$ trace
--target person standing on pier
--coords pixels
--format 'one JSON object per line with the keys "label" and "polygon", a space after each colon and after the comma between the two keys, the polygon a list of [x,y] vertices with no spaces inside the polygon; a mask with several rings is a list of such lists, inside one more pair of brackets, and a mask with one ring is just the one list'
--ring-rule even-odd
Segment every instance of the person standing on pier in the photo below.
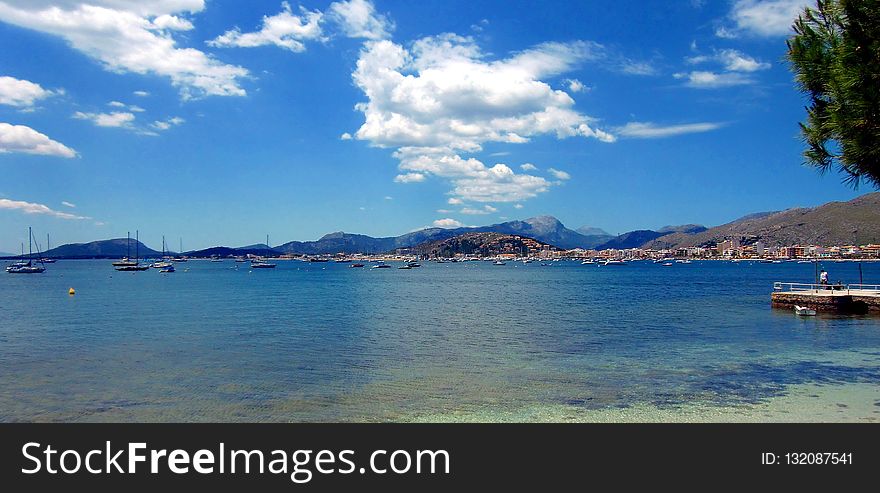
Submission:
{"label": "person standing on pier", "polygon": [[825,285],[829,284],[828,283],[828,273],[823,268],[820,273],[819,278],[820,284]]}

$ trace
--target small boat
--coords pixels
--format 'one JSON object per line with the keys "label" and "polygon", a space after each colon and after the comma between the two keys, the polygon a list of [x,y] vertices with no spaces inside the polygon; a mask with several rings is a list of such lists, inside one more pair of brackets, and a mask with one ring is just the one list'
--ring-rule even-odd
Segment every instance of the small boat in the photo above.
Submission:
{"label": "small boat", "polygon": [[175,270],[174,266],[169,264],[168,266],[163,268],[158,271],[161,273],[171,273],[175,272]]}
{"label": "small boat", "polygon": [[502,266],[507,264],[506,263],[500,260],[493,262],[493,266],[494,265]]}
{"label": "small boat", "polygon": [[[268,262],[264,259],[259,258],[251,260],[251,268],[256,269],[266,269],[275,268],[276,264]],[[269,237],[267,234],[266,239],[266,247],[267,245],[266,253],[266,257],[270,256],[269,255]]]}
{"label": "small boat", "polygon": [[236,258],[235,256],[235,262],[238,263],[243,263],[248,261],[245,258],[241,256],[237,256]]}
{"label": "small boat", "polygon": [[591,259],[589,259],[581,262],[581,265],[592,265],[596,263],[596,262]]}
{"label": "small boat", "polygon": [[398,266],[399,271],[400,270],[409,270],[413,268],[408,265]]}
{"label": "small boat", "polygon": [[333,262],[338,263],[349,263],[352,261],[349,259],[337,259]]}
{"label": "small boat", "polygon": [[[31,228],[29,226],[29,253],[27,262],[20,261],[6,267],[6,272],[12,274],[33,274],[45,272],[45,267],[41,265],[39,266],[33,264],[33,254],[32,250],[33,246],[32,242],[33,237]],[[39,258],[43,256],[39,253],[39,246],[37,246]]]}
{"label": "small boat", "polygon": [[390,268],[391,266],[384,263],[379,263],[373,266],[370,268],[375,269]]}
{"label": "small boat", "polygon": [[416,268],[421,267],[421,264],[420,264],[416,262],[410,262],[406,265],[411,268]]}
{"label": "small boat", "polygon": [[601,265],[608,266],[614,266],[625,265],[625,262],[622,260],[607,260]]}
{"label": "small boat", "polygon": [[667,262],[660,265],[666,267],[670,266],[673,266],[673,263],[669,262]]}
{"label": "small boat", "polygon": [[692,263],[691,261],[687,259],[682,259],[684,260],[676,260],[677,263],[685,264],[689,264]]}
{"label": "small boat", "polygon": [[[57,262],[56,261],[56,260],[52,258],[45,257],[40,259],[40,262],[43,264],[49,263],[49,264]],[[48,233],[47,235],[47,247],[46,252],[47,252],[51,249],[50,244],[50,238]]]}
{"label": "small boat", "polygon": [[364,264],[360,263],[355,263],[350,265],[349,264],[349,268],[360,268],[364,267]]}
{"label": "small boat", "polygon": [[811,309],[808,307],[804,307],[796,305],[795,306],[794,308],[796,315],[803,316],[815,316],[817,312],[813,309]]}
{"label": "small boat", "polygon": [[166,247],[165,238],[163,234],[162,243],[162,260],[152,263],[151,267],[158,269],[165,269],[172,266],[171,262],[169,260],[166,256]]}
{"label": "small boat", "polygon": [[[124,257],[123,262],[114,262],[115,270],[122,272],[130,272],[145,271],[150,268],[150,264],[141,265],[139,261],[139,232],[136,230],[136,256],[133,262]],[[130,233],[129,235],[129,244],[130,242]]]}

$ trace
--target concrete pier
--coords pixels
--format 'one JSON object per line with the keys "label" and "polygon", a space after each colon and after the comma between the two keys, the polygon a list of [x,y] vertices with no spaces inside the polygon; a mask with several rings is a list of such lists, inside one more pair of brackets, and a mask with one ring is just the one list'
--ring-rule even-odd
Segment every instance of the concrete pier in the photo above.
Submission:
{"label": "concrete pier", "polygon": [[854,289],[849,286],[822,286],[787,283],[776,283],[771,298],[771,305],[775,308],[793,309],[795,305],[808,307],[819,312],[844,313],[852,313],[857,314],[872,313],[880,315],[880,289],[864,289],[861,284],[858,288]]}

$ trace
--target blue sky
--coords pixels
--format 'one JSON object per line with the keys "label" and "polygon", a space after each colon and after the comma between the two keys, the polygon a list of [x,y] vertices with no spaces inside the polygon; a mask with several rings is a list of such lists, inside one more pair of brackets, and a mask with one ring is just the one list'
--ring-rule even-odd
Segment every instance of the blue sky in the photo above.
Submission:
{"label": "blue sky", "polygon": [[554,215],[569,227],[596,226],[613,233],[685,223],[720,224],[748,213],[850,199],[869,190],[853,191],[834,173],[823,176],[803,166],[797,125],[806,101],[795,89],[784,56],[789,24],[805,0],[708,0],[599,2],[307,0],[302,2],[210,0],[0,0],[0,251],[17,252],[30,224],[42,240],[50,232],[53,245],[122,236],[138,228],[145,243],[159,248],[163,234],[174,248],[182,236],[185,249],[262,242],[268,232],[272,243],[314,239],[338,229],[382,237],[433,225],[480,225],[546,214]]}

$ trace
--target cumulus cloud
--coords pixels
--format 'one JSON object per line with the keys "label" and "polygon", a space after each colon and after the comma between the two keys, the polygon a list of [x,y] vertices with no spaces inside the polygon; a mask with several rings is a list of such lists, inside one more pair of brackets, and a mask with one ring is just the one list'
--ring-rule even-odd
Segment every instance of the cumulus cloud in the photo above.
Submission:
{"label": "cumulus cloud", "polygon": [[486,215],[491,214],[497,212],[497,208],[490,205],[485,205],[481,208],[477,208],[467,207],[461,209],[460,213],[468,215]]}
{"label": "cumulus cloud", "polygon": [[255,47],[269,45],[274,45],[298,53],[306,50],[305,41],[323,39],[320,23],[323,15],[320,11],[309,11],[302,8],[299,15],[294,14],[288,2],[282,2],[282,11],[276,15],[263,17],[261,29],[255,32],[242,33],[238,28],[232,29],[212,40],[207,43],[215,47]]}
{"label": "cumulus cloud", "polygon": [[553,168],[549,168],[547,171],[554,177],[558,180],[568,180],[571,178],[570,174],[564,171],[558,170]]}
{"label": "cumulus cloud", "polygon": [[693,133],[700,133],[715,130],[722,127],[723,123],[707,122],[686,124],[670,125],[664,126],[649,122],[631,122],[623,126],[616,129],[617,134],[623,137],[648,139],[669,137]]}
{"label": "cumulus cloud", "polygon": [[701,89],[708,89],[728,87],[740,85],[745,85],[753,83],[754,79],[741,73],[729,72],[697,71],[693,71],[688,73],[678,73],[674,74],[674,78],[684,80],[686,86]]}
{"label": "cumulus cloud", "polygon": [[68,158],[76,157],[77,153],[72,149],[27,126],[21,125],[16,125],[0,122],[0,153],[21,153],[54,156]]}
{"label": "cumulus cloud", "polygon": [[716,29],[716,35],[723,38],[731,38],[742,32],[758,36],[767,37],[784,36],[792,33],[791,26],[799,14],[808,6],[814,6],[816,2],[808,0],[735,0],[728,16],[734,27],[728,28],[723,26]]}
{"label": "cumulus cloud", "polygon": [[454,197],[452,197],[448,199],[447,202],[449,205],[459,205],[463,204],[463,201],[461,199]]}
{"label": "cumulus cloud", "polygon": [[520,164],[520,168],[525,171],[533,171],[538,169],[534,164],[530,163],[525,163],[521,165]]}
{"label": "cumulus cloud", "polygon": [[186,121],[182,118],[178,117],[173,117],[168,119],[155,121],[149,125],[155,130],[164,131],[170,129],[171,127],[181,125]]}
{"label": "cumulus cloud", "polygon": [[695,65],[711,62],[716,62],[723,66],[724,70],[731,72],[752,72],[769,69],[771,67],[770,63],[760,61],[735,49],[724,49],[712,55],[699,55],[686,58],[685,60],[688,64]]}
{"label": "cumulus cloud", "polygon": [[433,221],[433,227],[440,228],[448,229],[455,228],[464,227],[464,224],[454,219],[448,218],[443,218],[445,219],[440,219]]}
{"label": "cumulus cloud", "polygon": [[339,25],[343,33],[349,37],[373,40],[385,39],[389,37],[394,28],[393,22],[383,15],[377,13],[373,4],[367,0],[350,0],[335,2],[329,6],[328,16]]}
{"label": "cumulus cloud", "polygon": [[340,136],[340,140],[350,140],[352,139],[352,135],[350,133],[346,132]]}
{"label": "cumulus cloud", "polygon": [[0,76],[0,104],[27,109],[32,108],[37,101],[62,93],[60,91],[46,90],[36,83],[29,81],[15,78],[8,76]]}
{"label": "cumulus cloud", "polygon": [[379,147],[397,148],[395,154],[402,170],[419,175],[419,182],[430,175],[448,179],[453,185],[452,195],[462,199],[479,202],[502,202],[519,201],[547,191],[550,185],[544,178],[514,173],[507,164],[499,163],[490,167],[473,158],[463,158],[462,154],[480,151],[485,142],[524,143],[534,136],[550,134],[560,139],[581,136],[612,143],[614,135],[594,127],[595,120],[574,110],[574,100],[566,92],[554,89],[541,79],[561,74],[588,60],[600,59],[603,53],[600,45],[583,41],[567,43],[544,43],[502,59],[490,61],[471,38],[448,33],[415,41],[409,49],[387,40],[366,42],[352,78],[369,99],[355,107],[365,115],[365,121],[354,136]]}
{"label": "cumulus cloud", "polygon": [[96,113],[94,112],[81,112],[79,111],[74,113],[73,118],[91,121],[97,126],[105,127],[132,128],[132,124],[135,119],[135,114],[128,112]]}
{"label": "cumulus cloud", "polygon": [[91,218],[54,210],[43,204],[1,198],[0,201],[0,209],[5,210],[15,210],[27,214],[36,214],[47,215],[62,219],[71,220],[82,220]]}
{"label": "cumulus cloud", "polygon": [[406,173],[404,174],[400,174],[395,177],[394,181],[400,183],[412,183],[421,182],[426,179],[425,175],[420,173]]}
{"label": "cumulus cloud", "polygon": [[577,93],[584,92],[589,90],[589,88],[585,86],[582,82],[577,79],[566,79],[564,82],[566,83],[570,92]]}
{"label": "cumulus cloud", "polygon": [[769,69],[771,65],[734,49],[724,49],[709,55],[697,55],[685,58],[685,62],[689,65],[715,64],[719,66],[718,71],[712,70],[696,70],[689,72],[683,72],[672,74],[677,79],[684,80],[686,86],[705,89],[727,87],[754,83],[755,79],[748,75],[758,71]]}
{"label": "cumulus cloud", "polygon": [[91,0],[85,1],[63,0],[51,2],[47,0],[0,0],[0,21],[60,37],[65,40],[75,49],[99,61],[110,71],[122,73],[151,74],[169,78],[185,98],[204,96],[244,96],[246,91],[239,84],[240,79],[248,76],[248,71],[241,67],[225,64],[196,49],[178,47],[175,34],[192,26],[183,16],[204,10],[204,0],[146,0],[135,2],[120,0]]}

